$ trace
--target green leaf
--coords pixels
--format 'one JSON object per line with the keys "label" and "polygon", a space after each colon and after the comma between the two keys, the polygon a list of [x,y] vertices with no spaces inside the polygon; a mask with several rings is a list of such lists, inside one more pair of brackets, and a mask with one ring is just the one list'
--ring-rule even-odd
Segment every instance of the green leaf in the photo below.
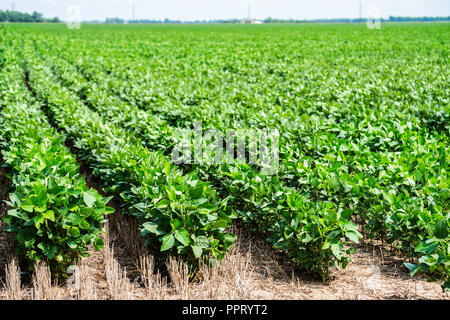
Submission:
{"label": "green leaf", "polygon": [[181,222],[179,219],[172,219],[170,222],[170,224],[172,228],[172,232],[181,228],[182,223]]}
{"label": "green leaf", "polygon": [[98,237],[94,242],[94,247],[96,251],[101,251],[104,246],[104,240],[103,242],[102,238]]}
{"label": "green leaf", "polygon": [[87,218],[92,215],[95,211],[95,209],[91,208],[84,207],[80,209],[80,215],[85,218]]}
{"label": "green leaf", "polygon": [[419,269],[419,266],[411,263],[404,263],[405,267],[406,267],[412,272],[416,270],[418,267]]}
{"label": "green leaf", "polygon": [[6,232],[18,232],[19,230],[20,229],[15,226],[11,226],[13,225],[7,227],[3,230]]}
{"label": "green leaf", "polygon": [[77,243],[71,240],[67,240],[67,242],[66,242],[69,247],[69,248],[74,249],[76,249],[78,245],[77,244]]}
{"label": "green leaf", "polygon": [[18,195],[14,193],[10,193],[9,196],[10,201],[12,202],[12,207],[15,203],[15,205],[19,205],[21,204],[21,200],[19,199]]}
{"label": "green leaf", "polygon": [[50,260],[54,258],[54,257],[56,253],[57,249],[58,248],[54,245],[53,244],[47,252],[46,255]]}
{"label": "green leaf", "polygon": [[197,246],[192,246],[192,248],[194,255],[197,259],[201,257],[203,252],[203,249]]}
{"label": "green leaf", "polygon": [[24,204],[20,206],[24,211],[31,213],[35,212],[34,211],[35,206],[33,205],[26,205]]}
{"label": "green leaf", "polygon": [[210,245],[210,243],[208,239],[204,236],[200,236],[196,238],[195,245],[201,248],[208,248]]}
{"label": "green leaf", "polygon": [[156,208],[161,209],[167,208],[170,205],[171,201],[167,199],[164,199],[162,200],[156,204]]}
{"label": "green leaf", "polygon": [[342,254],[339,244],[335,243],[334,243],[332,245],[331,243],[331,247],[330,245],[333,255],[339,260],[343,259],[342,258]]}
{"label": "green leaf", "polygon": [[111,207],[105,207],[104,214],[107,215],[111,214],[115,212],[115,209]]}
{"label": "green leaf", "polygon": [[156,223],[151,222],[147,222],[143,224],[144,229],[151,233],[157,235],[155,236],[159,236],[165,233],[161,231]]}
{"label": "green leaf", "polygon": [[429,266],[431,266],[437,263],[439,256],[436,254],[432,254],[430,255],[422,256],[419,260],[420,263],[425,264]]}
{"label": "green leaf", "polygon": [[90,208],[92,208],[94,204],[95,203],[97,198],[97,194],[95,192],[91,191],[86,191],[88,192],[83,192],[83,199],[86,205]]}
{"label": "green leaf", "polygon": [[442,219],[444,220],[440,220],[435,226],[434,231],[434,235],[439,239],[444,239],[448,238],[449,233],[448,231],[446,219]]}
{"label": "green leaf", "polygon": [[350,209],[346,209],[342,211],[341,216],[345,219],[347,220],[350,219],[350,218],[352,214],[352,210]]}
{"label": "green leaf", "polygon": [[36,215],[33,219],[35,226],[39,231],[41,225],[44,221],[43,217],[41,216],[43,215]]}
{"label": "green leaf", "polygon": [[355,243],[359,243],[359,239],[363,238],[362,237],[358,232],[350,231],[349,231],[345,233],[345,236],[351,241]]}
{"label": "green leaf", "polygon": [[81,229],[85,230],[89,230],[91,226],[86,220],[83,220],[79,225]]}
{"label": "green leaf", "polygon": [[227,221],[223,219],[218,219],[220,220],[215,221],[212,226],[212,229],[214,229],[227,228],[228,227],[228,223]]}
{"label": "green leaf", "polygon": [[235,234],[229,233],[228,232],[223,234],[223,241],[225,245],[227,248],[233,245],[237,239],[237,236]]}
{"label": "green leaf", "polygon": [[54,211],[50,210],[48,210],[43,213],[43,218],[55,222],[55,216]]}
{"label": "green leaf", "polygon": [[165,251],[169,250],[173,247],[175,242],[174,237],[172,234],[167,234],[167,235],[163,237],[163,242],[160,251]]}
{"label": "green leaf", "polygon": [[43,251],[44,253],[46,250],[46,248],[45,243],[41,242],[37,245],[37,248]]}
{"label": "green leaf", "polygon": [[185,246],[187,246],[191,243],[191,239],[190,239],[188,231],[184,229],[182,229],[180,230],[175,232],[175,239],[177,240]]}
{"label": "green leaf", "polygon": [[343,225],[343,229],[346,231],[349,231],[358,232],[358,227],[355,223],[351,222],[348,222]]}
{"label": "green leaf", "polygon": [[450,291],[450,279],[448,280],[443,284],[442,288],[447,291]]}
{"label": "green leaf", "polygon": [[201,186],[191,189],[189,193],[191,198],[195,200],[201,198],[203,194],[203,186]]}
{"label": "green leaf", "polygon": [[21,220],[28,221],[28,218],[26,214],[22,212],[18,212],[18,211],[13,209],[8,211],[8,215],[19,219]]}
{"label": "green leaf", "polygon": [[[440,243],[432,241],[434,242],[423,241],[425,242],[420,243],[415,249],[416,252],[428,254],[434,251],[439,245],[439,244]],[[427,239],[430,240],[434,240],[432,239]]]}
{"label": "green leaf", "polygon": [[80,231],[78,227],[70,227],[68,231],[68,232],[71,237],[75,237],[75,238],[80,236]]}

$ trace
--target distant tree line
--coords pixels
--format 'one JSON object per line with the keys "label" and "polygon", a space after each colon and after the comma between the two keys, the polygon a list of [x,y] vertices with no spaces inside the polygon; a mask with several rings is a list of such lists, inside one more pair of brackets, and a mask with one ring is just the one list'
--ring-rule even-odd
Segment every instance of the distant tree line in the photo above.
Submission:
{"label": "distant tree line", "polygon": [[105,22],[103,23],[108,24],[124,24],[125,22],[125,20],[120,18],[106,18]]}
{"label": "distant tree line", "polygon": [[12,22],[33,23],[46,22],[55,23],[59,23],[60,21],[58,17],[47,19],[49,18],[44,18],[42,13],[37,12],[33,12],[32,14],[17,12],[19,11],[10,11],[8,10],[4,11],[0,10],[0,22],[7,22],[5,21]]}
{"label": "distant tree line", "polygon": [[[268,18],[262,21],[265,23],[309,23],[313,22],[322,23],[362,23],[367,21],[367,18],[357,19],[344,18],[324,19],[305,20],[285,19],[278,19]],[[445,21],[450,21],[450,16],[444,17],[401,17],[391,16],[387,19],[381,18],[380,21],[383,22],[431,22],[436,21],[434,22]]]}
{"label": "distant tree line", "polygon": [[[167,23],[176,24],[187,23],[180,20],[173,20],[169,19],[159,20],[144,19],[134,20],[126,20],[119,18],[114,17],[116,18],[107,18],[104,22],[97,20],[90,21],[86,21],[86,22],[91,23],[95,23],[116,24],[126,24],[124,23],[133,24],[148,24],[163,23]],[[197,23],[195,22],[186,22],[189,23]]]}
{"label": "distant tree line", "polygon": [[[184,21],[167,19],[161,20],[144,19],[134,20],[126,20],[119,18],[107,18],[103,21],[100,20],[84,21],[85,23],[126,24],[124,23],[141,24],[159,24],[157,23],[174,24],[188,23],[195,24],[226,23],[241,23],[243,19],[211,20],[206,20]],[[44,18],[42,13],[34,12],[31,14],[8,10],[4,11],[0,10],[0,22],[20,22],[24,23],[31,22],[35,23],[44,22],[57,23],[61,22],[59,18]],[[260,21],[267,23],[348,23],[361,23],[366,21],[366,18],[360,19],[322,19],[308,20],[286,19],[275,19],[270,17]],[[444,17],[405,17],[391,16],[387,19],[379,19],[383,22],[429,22],[450,21],[450,16]]]}
{"label": "distant tree line", "polygon": [[401,22],[423,22],[442,21],[450,21],[450,16],[444,17],[400,17],[390,16],[389,19],[388,19],[384,21]]}
{"label": "distant tree line", "polygon": [[[194,24],[229,23],[241,23],[242,21],[247,19],[207,20],[184,21],[167,19],[161,20],[148,19],[126,20],[119,18],[108,18],[104,21],[96,20],[84,22],[89,23],[123,24],[127,23],[130,24],[179,24],[183,23]],[[363,23],[367,21],[367,18],[357,19],[344,18],[324,19],[305,20],[291,19],[275,19],[270,17],[260,21],[267,23]],[[379,20],[382,22],[429,22],[450,21],[450,16],[444,17],[403,17],[391,16],[387,19],[383,18]]]}

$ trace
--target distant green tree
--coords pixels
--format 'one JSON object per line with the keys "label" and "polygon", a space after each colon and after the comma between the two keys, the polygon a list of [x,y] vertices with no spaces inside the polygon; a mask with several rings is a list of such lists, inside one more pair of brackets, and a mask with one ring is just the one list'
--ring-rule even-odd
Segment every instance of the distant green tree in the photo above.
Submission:
{"label": "distant green tree", "polygon": [[38,12],[34,11],[32,14],[33,21],[36,22],[42,22],[44,21],[43,14],[42,14]]}
{"label": "distant green tree", "polygon": [[108,24],[124,24],[125,20],[124,19],[116,18],[106,18],[105,23]]}
{"label": "distant green tree", "polygon": [[6,22],[4,21],[15,22],[22,22],[29,23],[34,22],[32,23],[49,22],[57,23],[61,21],[56,17],[51,19],[47,19],[43,17],[43,14],[35,11],[31,15],[27,13],[23,13],[15,11],[11,11],[7,10],[5,11],[0,10],[0,22]]}

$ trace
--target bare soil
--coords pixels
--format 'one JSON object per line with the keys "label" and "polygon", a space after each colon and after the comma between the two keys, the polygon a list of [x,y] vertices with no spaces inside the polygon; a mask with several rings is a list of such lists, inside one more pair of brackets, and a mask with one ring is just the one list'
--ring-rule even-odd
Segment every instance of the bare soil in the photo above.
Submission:
{"label": "bare soil", "polygon": [[[263,300],[267,299],[300,300],[318,299],[322,300],[337,299],[353,300],[404,299],[437,299],[450,300],[449,294],[442,291],[439,284],[427,282],[424,278],[410,278],[402,264],[402,260],[386,250],[382,253],[379,244],[366,242],[359,245],[352,261],[345,270],[334,270],[329,283],[323,283],[295,269],[280,252],[273,249],[262,239],[255,237],[244,226],[233,230],[238,236],[238,241],[231,253],[213,269],[204,267],[195,280],[189,282],[186,266],[175,260],[167,261],[167,269],[172,280],[156,275],[150,265],[145,272],[139,259],[133,259],[124,241],[119,238],[116,233],[109,231],[105,237],[106,247],[100,252],[91,251],[91,256],[78,265],[78,287],[70,284],[76,282],[72,278],[69,284],[56,285],[53,283],[49,291],[44,285],[34,282],[30,285],[21,287],[20,298],[25,299],[35,299],[40,296],[49,299],[99,299],[103,300],[118,299],[153,299],[248,299]],[[0,290],[0,299],[10,299],[12,295],[8,292],[8,282]],[[0,274],[5,275],[4,259],[1,261]],[[152,259],[147,253],[142,253],[146,259]],[[36,295],[36,287],[43,292]],[[41,282],[48,282],[44,276]]]}

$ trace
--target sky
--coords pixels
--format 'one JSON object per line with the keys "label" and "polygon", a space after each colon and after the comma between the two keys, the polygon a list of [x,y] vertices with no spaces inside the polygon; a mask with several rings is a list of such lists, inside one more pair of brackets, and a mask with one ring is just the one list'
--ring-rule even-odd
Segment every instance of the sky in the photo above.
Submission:
{"label": "sky", "polygon": [[[264,19],[268,17],[284,19],[353,18],[358,18],[360,14],[360,1],[362,2],[362,17],[368,17],[370,12],[379,12],[381,17],[396,16],[450,16],[450,0],[134,0],[135,4],[135,19],[147,19],[162,20],[166,18],[185,21],[221,19],[244,18],[248,17],[248,7],[250,2],[250,14],[253,19]],[[73,5],[79,6],[81,20],[103,20],[108,17],[117,17],[125,19],[132,19],[132,0],[0,0],[0,11],[13,8],[18,11],[30,13],[36,11],[43,13],[48,18],[56,16],[65,21],[70,20],[74,13],[69,8]]]}

